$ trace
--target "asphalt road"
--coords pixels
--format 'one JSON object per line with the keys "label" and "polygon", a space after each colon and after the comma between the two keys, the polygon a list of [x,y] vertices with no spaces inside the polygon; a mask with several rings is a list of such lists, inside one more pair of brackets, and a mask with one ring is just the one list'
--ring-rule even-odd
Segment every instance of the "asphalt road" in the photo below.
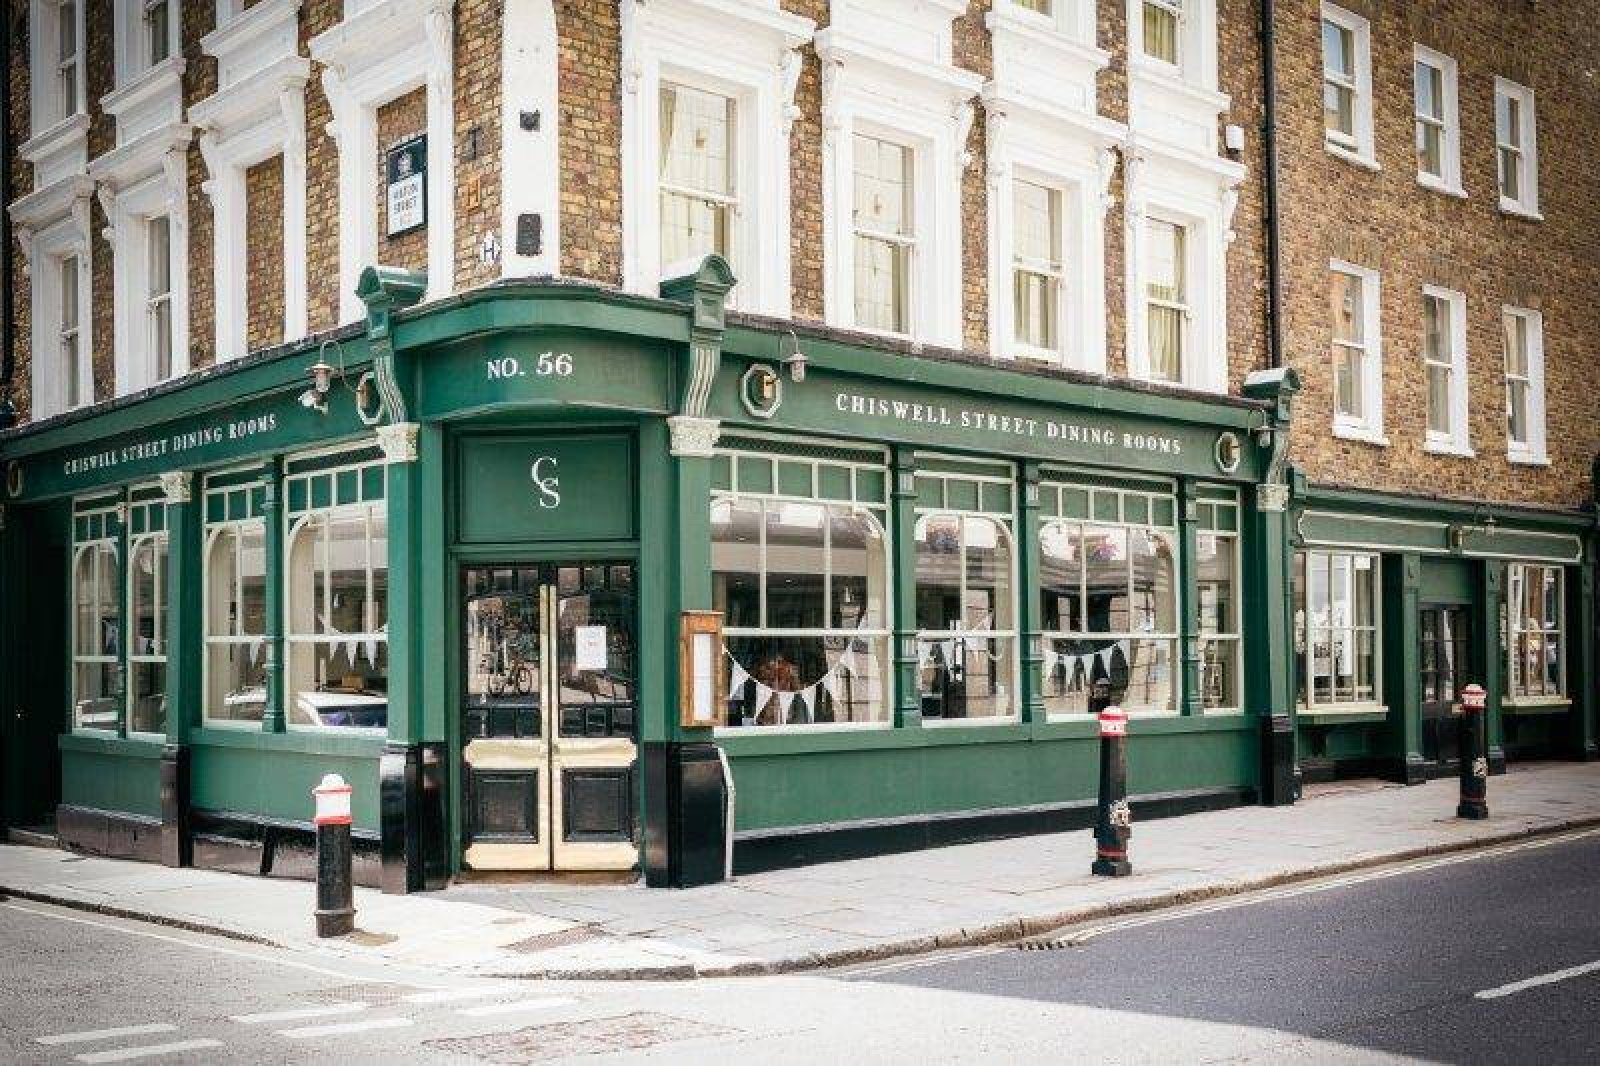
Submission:
{"label": "asphalt road", "polygon": [[[1600,1062],[1600,831],[1585,837],[1353,876],[1333,886],[1303,887],[1072,931],[1082,945],[1030,952],[1006,945],[782,978],[610,983],[493,982],[366,965],[316,952],[282,951],[18,900],[0,901],[0,1063],[531,1063],[535,1062],[814,1063],[1318,1062]],[[1589,964],[1593,969],[1554,980],[1546,974]]]}
{"label": "asphalt road", "polygon": [[1284,889],[1276,898],[1241,900],[1088,927],[1089,938],[1057,937],[1055,950],[998,950],[862,976],[875,981],[1102,1008],[1135,1014],[1288,1031],[1349,1048],[1458,1063],[1600,1063],[1600,834],[1576,839],[1508,849],[1503,855],[1455,857],[1393,876],[1355,875],[1338,888]]}

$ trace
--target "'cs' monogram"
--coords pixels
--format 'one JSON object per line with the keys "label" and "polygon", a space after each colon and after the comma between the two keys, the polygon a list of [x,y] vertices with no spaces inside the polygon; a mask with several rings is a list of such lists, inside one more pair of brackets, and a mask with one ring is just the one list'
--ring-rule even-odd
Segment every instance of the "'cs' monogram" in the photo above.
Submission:
{"label": "'cs' monogram", "polygon": [[559,463],[555,457],[543,456],[533,462],[530,471],[531,480],[538,494],[537,502],[540,509],[554,509],[561,505],[560,480],[558,474],[552,473],[547,476],[542,472],[547,464],[553,471]]}

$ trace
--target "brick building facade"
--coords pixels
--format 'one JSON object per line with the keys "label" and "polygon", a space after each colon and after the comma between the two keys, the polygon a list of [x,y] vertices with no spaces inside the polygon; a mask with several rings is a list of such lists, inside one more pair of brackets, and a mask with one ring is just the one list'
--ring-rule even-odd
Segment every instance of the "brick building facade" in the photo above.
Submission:
{"label": "brick building facade", "polygon": [[[216,637],[196,592],[186,640],[267,642],[268,660],[222,702],[262,705],[260,757],[338,756],[375,781],[406,774],[409,808],[363,814],[403,885],[435,881],[434,865],[520,863],[496,844],[471,851],[478,816],[453,568],[557,551],[537,525],[478,538],[468,502],[499,481],[484,440],[517,449],[566,432],[630,457],[615,491],[634,502],[606,535],[577,525],[555,541],[575,559],[610,546],[639,564],[641,669],[655,667],[662,705],[598,738],[639,747],[639,863],[663,879],[684,791],[664,777],[722,745],[742,779],[740,832],[750,855],[860,840],[911,814],[1030,826],[1042,803],[1071,820],[1082,782],[1061,786],[1043,759],[1077,749],[1084,714],[1108,698],[1152,725],[1154,791],[1287,802],[1297,775],[1378,772],[1416,781],[1461,757],[1445,725],[1468,679],[1491,690],[1488,759],[1595,754],[1595,484],[1600,20],[1574,18],[1571,4],[1350,0],[7,0],[7,242],[12,313],[0,404],[11,551],[57,551],[63,578],[91,541],[125,560],[132,513],[161,508],[175,544],[173,602],[208,581],[188,479],[262,522],[273,581],[294,567],[297,525],[265,521],[336,465],[333,516],[386,516],[387,581],[415,629],[290,633],[294,579],[263,605],[265,631]],[[729,644],[815,668],[803,707],[869,705],[887,740],[788,740],[790,693],[731,652],[730,688],[751,687],[743,720],[725,706],[719,729],[662,711],[678,691],[667,607],[739,613],[701,580],[720,565],[704,498],[762,514],[826,497],[835,476],[888,555],[858,628],[877,610],[884,633],[768,633],[768,592]],[[918,554],[942,509],[993,523],[1016,593],[1008,626],[995,610],[927,622]],[[85,699],[81,679],[31,693],[72,707],[61,739],[78,830],[120,817],[84,767],[143,757],[126,690]],[[221,754],[251,748],[215,725],[198,673],[173,680],[165,750],[194,752],[197,808],[264,814],[292,801],[276,793],[240,797]],[[1147,542],[1146,564],[1126,563],[1127,602],[1089,623],[1091,570]],[[446,805],[449,845],[425,842],[413,792],[427,773],[461,774]],[[990,717],[1008,742],[906,741],[925,717]],[[257,447],[207,437],[203,419],[236,407],[287,439]],[[947,628],[985,644],[988,711],[971,705]],[[356,735],[284,737],[337,696]],[[172,425],[192,460],[124,446],[137,425]],[[293,692],[295,644],[320,647],[316,684]],[[505,646],[488,653],[515,695],[519,667]],[[1053,591],[1051,567],[1080,567],[1077,593]],[[870,659],[855,697],[839,679]]]}

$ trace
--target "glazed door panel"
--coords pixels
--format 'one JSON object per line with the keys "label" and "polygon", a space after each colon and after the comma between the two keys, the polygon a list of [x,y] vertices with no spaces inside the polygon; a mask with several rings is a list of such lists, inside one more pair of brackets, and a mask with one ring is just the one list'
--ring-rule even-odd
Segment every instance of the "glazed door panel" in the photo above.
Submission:
{"label": "glazed door panel", "polygon": [[625,870],[637,865],[635,766],[637,721],[634,570],[627,562],[474,567],[464,569],[462,755],[463,863],[473,870]]}
{"label": "glazed door panel", "polygon": [[1470,648],[1470,614],[1465,606],[1423,605],[1420,610],[1421,732],[1423,755],[1428,762],[1455,762],[1459,756],[1459,722],[1460,690],[1468,681]]}

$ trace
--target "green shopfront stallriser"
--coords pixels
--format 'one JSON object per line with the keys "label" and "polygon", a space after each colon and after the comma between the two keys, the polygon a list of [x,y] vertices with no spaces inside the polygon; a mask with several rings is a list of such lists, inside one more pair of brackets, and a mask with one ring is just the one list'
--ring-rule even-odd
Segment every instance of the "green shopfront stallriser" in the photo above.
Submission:
{"label": "green shopfront stallriser", "polygon": [[[691,884],[722,876],[723,756],[737,785],[733,861],[743,869],[1089,823],[1095,778],[1094,710],[1110,698],[1148,706],[1132,725],[1129,780],[1144,816],[1292,796],[1286,487],[1280,481],[1293,375],[1261,376],[1242,399],[1160,391],[1079,375],[899,351],[820,329],[790,333],[722,311],[731,278],[715,259],[653,300],[570,283],[508,283],[417,308],[419,277],[372,270],[361,281],[368,323],[0,439],[7,479],[0,579],[8,717],[3,792],[8,823],[40,822],[52,806],[69,845],[175,863],[218,861],[218,840],[241,827],[291,846],[308,822],[310,785],[335,771],[355,785],[356,828],[387,890],[437,887],[465,869],[638,865],[649,884]],[[118,577],[92,606],[129,639],[70,649],[73,553],[97,543],[108,568],[140,559],[134,509],[161,515],[163,645],[150,643],[138,584]],[[729,728],[680,725],[679,614],[726,611]],[[244,610],[208,614],[208,551],[255,559],[266,576]],[[71,729],[78,662],[108,683],[87,729]],[[299,401],[318,357],[336,367],[324,411]],[[253,682],[209,689],[221,662]],[[784,559],[826,558],[826,581]],[[151,692],[152,659],[162,658],[164,703]],[[798,346],[808,364],[802,378],[783,359]]]}

